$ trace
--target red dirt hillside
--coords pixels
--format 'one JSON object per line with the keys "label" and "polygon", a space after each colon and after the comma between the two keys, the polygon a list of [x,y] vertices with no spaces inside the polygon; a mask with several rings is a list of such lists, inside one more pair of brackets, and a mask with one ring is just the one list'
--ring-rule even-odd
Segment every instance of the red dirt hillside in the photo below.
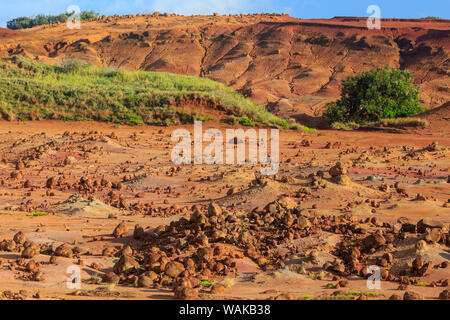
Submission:
{"label": "red dirt hillside", "polygon": [[352,74],[379,66],[388,65],[412,71],[416,84],[421,86],[421,102],[424,107],[432,108],[440,106],[450,100],[449,83],[450,20],[400,19],[382,19],[382,30],[367,30],[365,18],[345,17],[309,20],[293,18],[286,15],[275,15],[195,16],[189,17],[157,14],[149,15],[101,17],[83,22],[81,30],[70,30],[63,24],[37,27],[20,31],[0,30],[0,56],[23,54],[50,63],[57,63],[64,59],[75,57],[88,61],[93,64],[135,70],[167,71],[184,74],[197,75],[223,82],[259,102],[265,103],[271,111],[279,115],[311,120],[320,114],[325,103],[338,97],[340,81]]}

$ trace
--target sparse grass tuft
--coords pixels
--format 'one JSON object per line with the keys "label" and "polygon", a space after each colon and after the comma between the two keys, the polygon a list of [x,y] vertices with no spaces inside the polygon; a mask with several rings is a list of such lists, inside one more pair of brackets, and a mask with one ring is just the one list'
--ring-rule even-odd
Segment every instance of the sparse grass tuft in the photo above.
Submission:
{"label": "sparse grass tuft", "polygon": [[423,287],[427,285],[427,283],[425,282],[418,282],[420,283],[415,283],[415,286],[423,286]]}
{"label": "sparse grass tuft", "polygon": [[370,122],[366,124],[370,126],[389,127],[397,128],[412,127],[416,127],[425,128],[428,126],[428,122],[426,119],[414,118],[406,117],[408,118],[401,118],[383,119],[377,122]]}
{"label": "sparse grass tuft", "polygon": [[344,131],[354,130],[359,128],[359,124],[358,124],[354,122],[343,123],[341,122],[333,122],[330,127],[335,130],[346,130]]}
{"label": "sparse grass tuft", "polygon": [[383,119],[379,121],[369,122],[359,124],[354,122],[346,122],[348,123],[336,122],[332,123],[330,127],[335,130],[354,130],[358,129],[362,126],[372,128],[377,128],[381,127],[388,128],[401,128],[412,127],[425,128],[428,126],[428,122],[426,119],[416,118],[406,117],[408,118],[397,118]]}
{"label": "sparse grass tuft", "polygon": [[35,211],[35,212],[28,213],[27,216],[44,216],[49,214],[46,212]]}

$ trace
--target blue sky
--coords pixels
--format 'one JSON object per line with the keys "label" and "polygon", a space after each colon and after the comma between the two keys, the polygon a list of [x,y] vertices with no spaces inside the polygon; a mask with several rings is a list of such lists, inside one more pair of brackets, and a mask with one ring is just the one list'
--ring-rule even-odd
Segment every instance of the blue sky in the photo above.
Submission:
{"label": "blue sky", "polygon": [[398,18],[419,18],[427,16],[436,16],[449,19],[450,1],[446,0],[327,0],[133,0],[129,1],[123,0],[97,0],[93,1],[83,0],[0,0],[0,26],[5,27],[7,21],[20,16],[33,16],[40,13],[51,14],[58,14],[66,11],[68,5],[77,5],[83,10],[93,10],[105,15],[119,14],[150,13],[155,11],[184,14],[184,15],[199,14],[210,14],[217,11],[222,14],[268,12],[288,13],[292,16],[303,18],[330,18],[334,16],[368,16],[366,10],[369,5],[378,5],[381,10],[381,16],[387,18],[393,17]]}

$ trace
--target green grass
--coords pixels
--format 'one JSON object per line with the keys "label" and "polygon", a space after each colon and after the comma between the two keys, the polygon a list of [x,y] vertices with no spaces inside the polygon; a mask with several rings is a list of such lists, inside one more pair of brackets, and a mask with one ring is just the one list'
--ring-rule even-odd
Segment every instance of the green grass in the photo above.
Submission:
{"label": "green grass", "polygon": [[199,283],[200,285],[205,287],[209,287],[219,282],[216,280],[211,281],[205,280],[201,280]]}
{"label": "green grass", "polygon": [[90,284],[100,284],[101,280],[99,278],[95,277],[90,277],[92,278],[83,278],[82,281],[83,283]]}
{"label": "green grass", "polygon": [[9,120],[22,120],[55,119],[68,121],[75,120],[88,120],[105,121],[120,124],[134,125],[151,124],[164,126],[181,123],[191,123],[195,120],[207,120],[212,118],[193,112],[184,111],[174,106],[178,101],[201,99],[221,105],[228,115],[237,117],[242,125],[252,125],[256,122],[269,126],[290,129],[301,129],[299,125],[277,117],[225,85],[208,79],[161,72],[127,71],[103,67],[103,68],[94,67],[79,60],[71,60],[64,62],[59,66],[51,66],[19,55],[0,59],[0,117]]}
{"label": "green grass", "polygon": [[46,212],[35,211],[35,212],[28,213],[27,216],[44,216],[49,214]]}
{"label": "green grass", "polygon": [[42,249],[41,251],[40,249],[40,254],[47,255],[51,256],[53,253],[51,250],[46,249]]}
{"label": "green grass", "polygon": [[420,283],[416,283],[415,286],[422,286],[423,287],[427,285],[427,283],[425,282],[418,282]]}

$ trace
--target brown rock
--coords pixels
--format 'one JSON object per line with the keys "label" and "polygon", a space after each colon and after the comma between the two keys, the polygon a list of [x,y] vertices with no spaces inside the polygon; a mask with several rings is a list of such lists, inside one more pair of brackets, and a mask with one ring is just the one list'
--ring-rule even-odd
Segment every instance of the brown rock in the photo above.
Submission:
{"label": "brown rock", "polygon": [[283,293],[281,294],[276,297],[275,296],[275,300],[298,300],[298,296],[293,293]]}
{"label": "brown rock", "polygon": [[102,282],[107,283],[119,284],[120,278],[118,275],[113,272],[109,272],[105,274],[104,274],[102,278]]}
{"label": "brown rock", "polygon": [[151,278],[149,277],[144,275],[140,275],[138,279],[138,286],[144,288],[151,288],[153,286],[153,282]]}
{"label": "brown rock", "polygon": [[303,216],[299,216],[297,220],[297,227],[300,229],[304,229],[311,228],[312,224],[309,219]]}
{"label": "brown rock", "polygon": [[71,247],[66,244],[63,244],[56,248],[55,253],[56,256],[60,256],[68,258],[72,258],[73,256],[73,252]]}
{"label": "brown rock", "polygon": [[141,226],[137,224],[134,229],[133,236],[133,238],[137,240],[141,240],[144,239],[145,235],[145,231],[144,230]]}
{"label": "brown rock", "polygon": [[220,216],[222,214],[222,210],[220,206],[215,203],[211,202],[209,205],[208,210],[208,215],[211,217],[216,216]]}
{"label": "brown rock", "polygon": [[26,240],[24,233],[21,231],[20,231],[14,235],[13,240],[16,244],[20,245],[24,243]]}
{"label": "brown rock", "polygon": [[175,299],[184,300],[193,300],[198,298],[198,294],[196,290],[191,288],[184,287],[180,287],[175,290]]}
{"label": "brown rock", "polygon": [[175,261],[170,261],[172,262],[167,263],[165,270],[166,271],[164,271],[166,275],[173,278],[177,278],[185,269],[183,264],[180,263]]}
{"label": "brown rock", "polygon": [[333,177],[335,177],[345,175],[347,174],[347,168],[341,162],[337,162],[335,166],[331,167],[329,170],[329,174]]}
{"label": "brown rock", "polygon": [[25,258],[29,259],[34,257],[40,254],[40,248],[35,245],[33,246],[32,246],[25,248],[21,255],[24,259]]}
{"label": "brown rock", "polygon": [[386,242],[386,241],[382,234],[377,233],[369,235],[367,238],[364,239],[364,244],[366,248],[375,248],[375,249],[387,243]]}
{"label": "brown rock", "polygon": [[226,288],[224,286],[216,284],[216,285],[213,286],[211,290],[211,294],[220,295],[220,294],[224,294],[226,292]]}
{"label": "brown rock", "polygon": [[127,231],[128,233],[128,228],[126,224],[123,222],[119,224],[118,224],[114,230],[113,232],[113,236],[116,238],[118,238],[125,234]]}
{"label": "brown rock", "polygon": [[32,260],[27,263],[26,268],[27,271],[32,273],[36,273],[40,271],[41,265],[33,260]]}
{"label": "brown rock", "polygon": [[129,256],[123,255],[119,260],[114,266],[113,269],[114,273],[115,273],[119,275],[123,273],[127,273],[132,270],[134,269],[138,269],[139,268],[139,264],[138,263],[133,257]]}
{"label": "brown rock", "polygon": [[442,229],[444,228],[444,224],[442,222],[436,221],[428,217],[426,217],[418,222],[417,225],[417,232],[421,233],[425,233],[426,229],[428,228],[432,229],[435,228]]}
{"label": "brown rock", "polygon": [[423,300],[422,296],[418,293],[413,291],[407,291],[404,293],[403,300]]}
{"label": "brown rock", "polygon": [[442,234],[441,229],[435,228],[427,228],[425,234],[425,240],[430,243],[438,243],[440,240],[442,236]]}
{"label": "brown rock", "polygon": [[439,294],[439,299],[442,300],[450,300],[450,290],[446,289]]}

